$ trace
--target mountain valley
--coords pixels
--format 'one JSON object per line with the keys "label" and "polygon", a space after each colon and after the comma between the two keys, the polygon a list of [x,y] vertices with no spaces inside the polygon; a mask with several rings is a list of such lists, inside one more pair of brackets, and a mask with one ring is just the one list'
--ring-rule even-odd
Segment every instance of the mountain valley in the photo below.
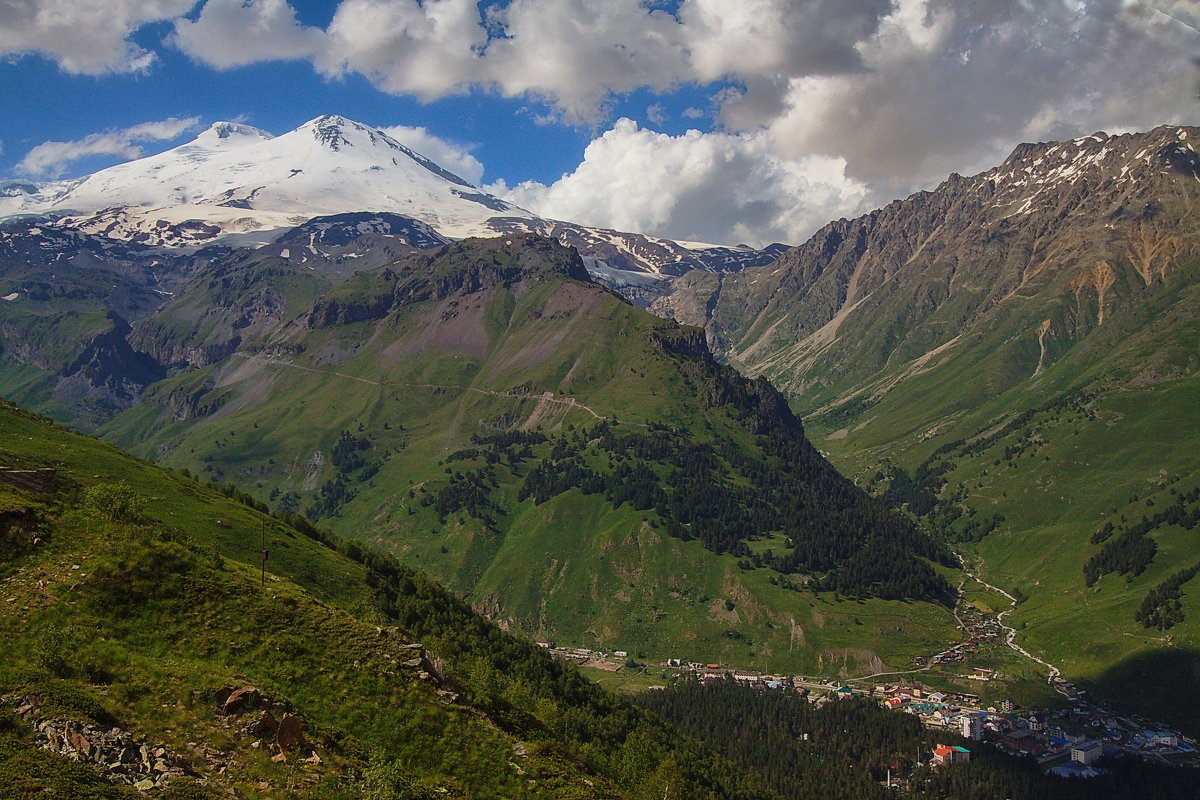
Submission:
{"label": "mountain valley", "polygon": [[[798,248],[708,247],[542,219],[487,195],[371,127],[327,115],[280,137],[222,122],[190,144],[74,182],[6,191],[0,242],[0,389],[6,398],[117,443],[139,456],[236,488],[285,513],[302,513],[347,539],[390,554],[436,578],[504,628],[654,660],[677,658],[849,677],[911,670],[955,640],[955,596],[994,609],[1001,600],[966,575],[956,560],[1021,600],[1009,618],[1024,645],[1109,702],[1187,726],[1196,708],[1177,699],[1195,686],[1200,617],[1188,572],[1200,559],[1195,543],[1197,416],[1198,129],[1180,127],[1019,147],[1001,167],[827,226]],[[1035,664],[1007,654],[994,664],[1017,681],[994,689],[1053,700]],[[254,161],[261,171],[229,180],[230,165]],[[971,686],[948,672],[946,685]]]}
{"label": "mountain valley", "polygon": [[1196,403],[1200,346],[1196,317],[1200,248],[1200,129],[1165,127],[1141,134],[1087,136],[1070,142],[1020,145],[1001,166],[972,178],[954,176],[942,185],[855,220],[834,222],[773,265],[729,276],[688,275],[654,308],[689,324],[704,325],[714,348],[749,375],[766,375],[787,394],[819,448],[858,482],[922,518],[999,584],[1023,598],[1013,617],[1025,641],[1112,701],[1185,719],[1194,711],[1176,707],[1180,692],[1193,692],[1200,619],[1195,592],[1178,594],[1180,623],[1143,625],[1138,610],[1165,582],[1200,559],[1192,517],[1200,436]]}

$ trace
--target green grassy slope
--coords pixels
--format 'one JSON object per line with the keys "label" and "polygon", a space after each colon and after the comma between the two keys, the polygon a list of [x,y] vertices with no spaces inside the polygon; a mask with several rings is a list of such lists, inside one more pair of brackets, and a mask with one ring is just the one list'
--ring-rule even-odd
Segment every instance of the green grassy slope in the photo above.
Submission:
{"label": "green grassy slope", "polygon": [[[529,644],[502,633],[421,575],[355,547],[338,550],[189,478],[131,458],[109,445],[65,431],[6,404],[0,404],[0,463],[23,468],[56,467],[58,488],[47,496],[0,488],[0,694],[9,698],[0,717],[0,780],[19,796],[132,797],[138,794],[103,782],[87,758],[74,767],[36,749],[29,720],[102,732],[122,731],[152,749],[163,746],[190,774],[176,777],[164,797],[217,797],[232,789],[247,797],[660,797],[665,787],[691,797],[765,797],[734,770]],[[275,715],[294,714],[320,763],[303,761],[307,749],[273,760],[269,735],[247,731],[259,711],[229,716],[219,713],[219,690],[250,684],[262,691]],[[260,585],[257,555],[264,526],[271,554],[265,587]],[[145,505],[128,509],[111,498],[133,497]]]}
{"label": "green grassy slope", "polygon": [[[382,270],[357,276],[327,293],[304,319],[268,342],[201,370],[182,372],[150,388],[141,404],[106,425],[105,434],[145,456],[240,486],[284,507],[308,509],[341,534],[385,547],[452,584],[479,608],[525,631],[613,649],[782,668],[812,668],[831,662],[853,675],[888,665],[903,666],[953,635],[949,612],[931,603],[842,602],[828,592],[793,592],[813,570],[799,568],[783,583],[778,570],[738,565],[769,547],[778,556],[790,551],[784,536],[768,526],[723,549],[671,535],[660,509],[576,491],[557,492],[543,504],[517,497],[531,469],[553,461],[554,439],[530,447],[528,454],[500,452],[482,498],[444,510],[428,502],[453,493],[455,476],[482,470],[482,456],[450,458],[480,437],[534,430],[559,439],[595,430],[603,419],[618,418],[623,435],[669,426],[693,444],[724,448],[796,480],[793,496],[807,498],[797,539],[845,530],[844,541],[868,540],[881,519],[808,448],[799,426],[769,409],[774,394],[712,364],[693,335],[625,303],[590,282],[571,251],[533,237],[512,243],[471,241]],[[751,478],[723,456],[712,489],[730,495]],[[582,442],[580,457],[608,476],[622,458]],[[665,493],[673,492],[671,459],[651,453],[645,459]],[[773,427],[784,431],[793,454],[768,456],[761,437]],[[825,505],[867,515],[831,523]],[[501,511],[480,517],[481,502],[495,504]],[[911,555],[866,560],[899,564]]]}
{"label": "green grassy slope", "polygon": [[[1117,532],[1158,513],[1195,485],[1200,449],[1200,325],[1192,314],[1200,300],[1196,262],[1189,262],[1170,275],[1142,305],[1116,315],[1032,380],[973,405],[962,401],[958,412],[935,420],[914,410],[952,400],[962,389],[947,376],[967,372],[970,354],[932,366],[927,372],[899,383],[875,406],[851,422],[819,416],[810,419],[809,430],[834,460],[866,484],[885,457],[913,472],[921,466],[940,474],[939,505],[930,519],[957,539],[972,539],[995,524],[995,531],[959,545],[978,555],[988,580],[1029,597],[1011,617],[1023,630],[1023,641],[1075,678],[1094,684],[1112,703],[1179,721],[1194,721],[1197,707],[1178,698],[1195,696],[1194,666],[1200,646],[1200,608],[1194,582],[1182,586],[1183,621],[1168,630],[1147,629],[1134,616],[1149,591],[1165,579],[1200,560],[1200,542],[1193,531],[1166,522],[1148,533],[1158,551],[1138,575],[1108,574],[1089,587],[1083,569],[1104,545],[1092,536],[1110,522]],[[1110,676],[1132,672],[1139,677],[1122,686]],[[1159,668],[1129,668],[1148,659]]]}
{"label": "green grassy slope", "polygon": [[[697,278],[672,303],[687,318],[706,308],[710,335],[727,348],[731,362],[776,381],[802,416],[814,443],[850,476],[919,514],[979,563],[984,578],[1028,598],[1012,616],[1030,648],[1078,680],[1095,682],[1111,699],[1150,711],[1171,711],[1171,696],[1195,697],[1196,635],[1192,581],[1160,591],[1161,613],[1174,619],[1177,600],[1184,620],[1168,630],[1146,629],[1134,615],[1153,588],[1200,559],[1200,546],[1192,532],[1164,523],[1134,541],[1122,533],[1167,500],[1174,480],[1183,485],[1200,469],[1200,422],[1195,403],[1200,373],[1200,232],[1197,129],[1169,126],[1146,133],[1019,146],[1002,166],[970,178],[953,176],[940,186],[854,220],[834,222],[772,266],[721,279]],[[1158,549],[1138,574],[1111,573],[1089,584],[1084,569],[1095,557],[1119,562],[1144,555]],[[1139,667],[1140,679],[1120,689],[1107,675],[1130,674],[1125,664],[1160,662],[1159,654],[1175,664],[1158,675]],[[1112,521],[1114,542],[1092,542],[1092,535]]]}

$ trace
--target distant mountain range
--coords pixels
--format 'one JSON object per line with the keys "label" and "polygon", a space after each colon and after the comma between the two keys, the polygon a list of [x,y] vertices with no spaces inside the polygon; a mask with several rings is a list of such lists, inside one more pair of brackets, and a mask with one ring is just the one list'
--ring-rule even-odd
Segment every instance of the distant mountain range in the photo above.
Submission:
{"label": "distant mountain range", "polygon": [[212,245],[262,246],[315,217],[363,212],[403,215],[428,225],[446,239],[523,232],[552,236],[578,248],[598,277],[616,286],[630,285],[641,295],[662,276],[675,276],[695,268],[728,271],[769,262],[785,248],[778,244],[765,249],[690,244],[544,219],[481,190],[378,129],[334,115],[321,116],[279,137],[242,123],[216,122],[192,141],[159,154],[118,165],[78,179],[40,184],[15,180],[0,184],[0,216],[33,215],[47,217],[49,225],[141,245],[174,248],[194,248]]}

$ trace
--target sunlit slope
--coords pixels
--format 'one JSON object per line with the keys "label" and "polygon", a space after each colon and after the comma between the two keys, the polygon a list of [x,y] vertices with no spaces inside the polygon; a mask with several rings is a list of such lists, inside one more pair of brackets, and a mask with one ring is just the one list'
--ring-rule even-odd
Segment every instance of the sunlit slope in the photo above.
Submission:
{"label": "sunlit slope", "polygon": [[[1194,696],[1194,615],[1187,613],[1195,583],[1182,586],[1183,621],[1168,631],[1146,629],[1134,614],[1159,582],[1200,560],[1195,536],[1167,523],[1145,534],[1158,550],[1139,575],[1109,574],[1089,586],[1084,569],[1093,558],[1118,562],[1112,545],[1149,554],[1150,544],[1120,539],[1121,532],[1167,502],[1172,480],[1183,484],[1200,469],[1200,422],[1195,403],[1200,361],[1200,166],[1197,128],[1168,126],[1141,133],[1022,145],[1000,166],[973,177],[959,177],[854,220],[836,221],[770,266],[727,278],[694,275],[661,310],[708,327],[709,335],[740,368],[770,377],[787,393],[817,446],[858,482],[909,508],[963,549],[978,549],[984,574],[1011,591],[1019,589],[1030,598],[1012,617],[1027,626],[1031,647],[1075,677],[1093,679],[1162,648],[1180,664],[1169,681],[1146,675],[1112,694],[1134,703],[1143,694]],[[1111,520],[1112,542],[1090,541]],[[1147,492],[1163,493],[1146,508]],[[898,480],[892,464],[909,474]]]}

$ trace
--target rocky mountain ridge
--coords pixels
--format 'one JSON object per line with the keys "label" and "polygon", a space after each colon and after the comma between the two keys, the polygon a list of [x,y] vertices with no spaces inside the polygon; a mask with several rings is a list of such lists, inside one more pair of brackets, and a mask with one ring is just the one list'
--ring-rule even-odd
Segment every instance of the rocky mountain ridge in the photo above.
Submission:
{"label": "rocky mountain ridge", "polygon": [[953,176],[939,186],[853,220],[836,220],[771,265],[724,277],[690,272],[655,309],[690,324],[704,325],[712,346],[748,373],[768,377],[787,394],[817,446],[860,484],[922,519],[982,569],[987,581],[1023,599],[1011,616],[1025,646],[1116,706],[1181,720],[1196,712],[1178,699],[1194,696],[1200,623],[1191,567],[1200,557],[1181,498],[1193,496],[1200,437],[1195,401],[1200,394],[1200,127],[1165,126],[1143,133],[1089,136],[1070,141],[1020,145],[1002,165],[974,177]]}
{"label": "rocky mountain ridge", "polygon": [[[1200,185],[1200,129],[1169,126],[1143,134],[1093,135],[1068,142],[1020,145],[1002,165],[969,179],[954,175],[933,191],[921,192],[856,219],[834,221],[769,266],[721,277],[693,273],[676,282],[670,294],[655,303],[655,312],[707,328],[712,346],[743,368],[770,376],[795,393],[814,399],[830,395],[819,387],[846,379],[861,381],[894,361],[934,356],[936,348],[961,346],[960,334],[1017,304],[1023,291],[1064,283],[1078,304],[1068,318],[1052,319],[1043,337],[1057,338],[1100,320],[1126,285],[1148,285],[1159,279],[1195,237],[1195,197]],[[843,335],[855,321],[865,327],[853,341]],[[854,356],[831,356],[840,341]]]}

